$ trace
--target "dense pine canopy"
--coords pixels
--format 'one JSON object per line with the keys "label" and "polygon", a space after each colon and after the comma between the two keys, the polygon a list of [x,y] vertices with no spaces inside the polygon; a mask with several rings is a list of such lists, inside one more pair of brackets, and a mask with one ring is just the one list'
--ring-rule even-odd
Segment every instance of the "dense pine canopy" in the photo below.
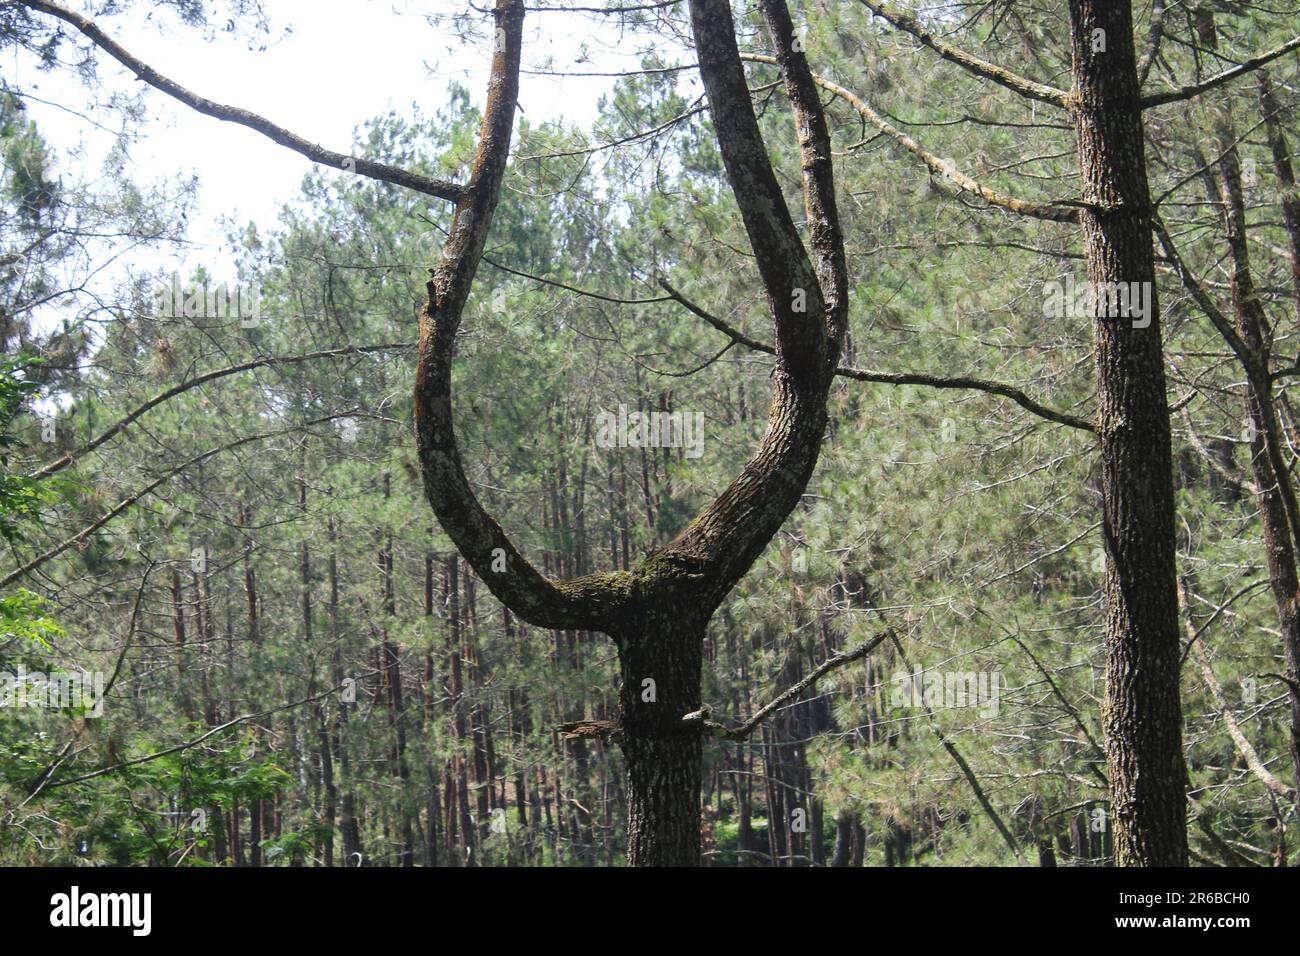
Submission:
{"label": "dense pine canopy", "polygon": [[[1289,393],[1300,368],[1300,208],[1293,157],[1300,139],[1298,8],[1247,3],[912,3],[685,0],[572,13],[559,1],[429,17],[420,27],[475,49],[489,95],[452,83],[437,103],[363,120],[353,144],[308,144],[301,187],[274,220],[232,225],[226,250],[191,269],[184,218],[202,184],[132,162],[132,136],[150,120],[112,53],[115,21],[152,14],[227,43],[260,37],[276,4],[94,4],[0,4],[0,51],[80,73],[100,102],[92,120],[123,130],[107,171],[51,150],[16,80],[0,88],[0,531],[7,543],[0,611],[0,863],[222,866],[606,866],[1293,865],[1300,756],[1300,515],[1294,491],[1300,436]],[[590,128],[516,113],[509,83],[588,66],[545,61],[547,31],[579,25],[642,59],[611,82]],[[91,694],[21,706],[22,675],[74,675]],[[226,104],[224,92],[154,75],[144,100],[187,95]],[[437,391],[449,375],[454,440]]]}

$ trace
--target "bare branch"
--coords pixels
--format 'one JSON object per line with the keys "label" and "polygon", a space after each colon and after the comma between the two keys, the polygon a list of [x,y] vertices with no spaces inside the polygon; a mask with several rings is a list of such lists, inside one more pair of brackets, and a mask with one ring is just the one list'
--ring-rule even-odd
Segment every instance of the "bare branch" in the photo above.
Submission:
{"label": "bare branch", "polygon": [[1199,83],[1186,85],[1174,90],[1146,96],[1141,99],[1141,104],[1144,109],[1182,100],[1190,99],[1257,69],[1278,58],[1300,48],[1300,36],[1296,36],[1274,50],[1249,59],[1236,66]]}
{"label": "bare branch", "polygon": [[[898,385],[917,385],[943,389],[963,389],[981,391],[1009,399],[1037,416],[1056,423],[1091,432],[1096,432],[1096,424],[1083,418],[1054,410],[1034,400],[1021,390],[1004,383],[970,377],[945,377],[912,372],[898,373],[881,372],[842,366],[834,371],[837,376],[868,382]],[[660,284],[674,300],[740,345],[762,353],[775,354],[771,346],[747,336],[722,319],[707,311],[679,292],[665,280],[660,279]]]}
{"label": "bare branch", "polygon": [[86,541],[93,534],[113,519],[131,507],[162,484],[191,467],[219,454],[250,443],[286,434],[308,427],[344,417],[351,413],[328,415],[288,429],[279,429],[240,438],[198,455],[168,470],[162,475],[126,497],[115,506],[86,527],[0,579],[0,589],[5,588],[65,551]]}
{"label": "bare branch", "polygon": [[47,784],[45,789],[52,789],[79,783],[158,759],[165,756],[192,748],[225,731],[241,724],[323,699],[336,693],[344,685],[340,685],[315,695],[265,710],[241,715],[214,727],[197,737],[177,745],[85,774]]}
{"label": "bare branch", "polygon": [[316,163],[356,173],[371,179],[386,182],[449,201],[458,201],[464,188],[459,185],[381,163],[328,150],[301,137],[248,110],[214,102],[196,94],[158,72],[119,45],[92,21],[77,13],[47,0],[16,0],[23,6],[52,16],[73,26],[140,79],[198,112],[220,120],[235,123],[260,133],[280,145],[299,153]]}
{"label": "bare branch", "polygon": [[[961,771],[976,798],[1016,858],[1023,863],[1023,858],[1019,843],[996,811],[971,767],[954,744],[943,731],[929,706],[924,706],[923,711],[929,725],[938,742],[945,749]],[[909,672],[914,670],[901,641],[890,628],[885,632],[898,652],[902,661]]]}
{"label": "bare branch", "polygon": [[911,35],[944,59],[956,64],[974,75],[990,80],[1025,97],[1049,103],[1064,109],[1070,109],[1070,98],[1067,92],[1048,85],[1029,80],[993,63],[984,60],[953,46],[928,31],[915,19],[871,0],[861,0],[863,5],[898,29]]}
{"label": "bare branch", "polygon": [[295,364],[321,358],[413,348],[414,343],[394,343],[374,346],[353,346],[307,353],[295,356],[272,356],[206,372],[166,389],[134,409],[94,439],[59,459],[44,466],[27,476],[32,479],[45,478],[64,469],[110,440],[154,407],[207,382],[261,367]]}
{"label": "bare branch", "polygon": [[1281,782],[1263,763],[1254,747],[1246,737],[1228,705],[1224,692],[1211,667],[1208,655],[1201,642],[1196,640],[1190,613],[1187,582],[1180,580],[1180,595],[1185,629],[1190,636],[1188,643],[1197,658],[1203,678],[1211,694],[1212,699],[1229,735],[1248,768],[1272,793],[1294,804],[1297,800],[1297,790]]}
{"label": "bare branch", "polygon": [[826,674],[865,657],[888,637],[888,633],[880,633],[851,651],[833,655],[799,681],[758,710],[753,716],[739,726],[730,729],[708,719],[709,714],[707,710],[683,716],[683,722],[699,722],[712,735],[735,741],[745,740],[757,728],[759,724],[774,712],[796,698]]}
{"label": "bare branch", "polygon": [[[977,194],[991,204],[1028,217],[1057,222],[1078,222],[1079,210],[1063,201],[1043,203],[1030,202],[997,192],[960,172],[950,161],[939,158],[922,147],[912,138],[888,122],[862,99],[844,87],[816,74],[812,79],[817,85],[843,99],[860,115],[882,132],[919,158],[936,174],[946,177],[961,188]],[[778,64],[774,57],[756,54],[741,54],[743,60],[769,64]]]}
{"label": "bare branch", "polygon": [[1204,287],[1183,260],[1171,235],[1159,215],[1153,212],[1151,216],[1152,227],[1168,258],[1190,295],[1232,349],[1245,369],[1249,372],[1255,367],[1254,357],[1241,340],[1232,323],[1218,308]]}

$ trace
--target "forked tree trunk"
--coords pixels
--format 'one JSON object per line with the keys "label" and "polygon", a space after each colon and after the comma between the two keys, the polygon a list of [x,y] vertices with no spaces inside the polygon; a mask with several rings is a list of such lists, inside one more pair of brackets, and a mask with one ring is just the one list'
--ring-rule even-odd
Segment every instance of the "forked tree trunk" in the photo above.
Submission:
{"label": "forked tree trunk", "polygon": [[827,418],[827,394],[839,353],[847,311],[847,275],[834,192],[829,134],[816,87],[788,10],[781,0],[761,0],[798,125],[804,180],[805,211],[813,257],[806,250],[767,155],[736,44],[734,20],[727,0],[691,0],[690,13],[700,67],[719,144],[773,317],[777,358],[768,431],[741,473],[677,538],[630,568],[624,540],[623,570],[556,581],[532,566],[482,506],[466,477],[455,438],[450,385],[457,330],[482,255],[506,167],[518,85],[524,6],[521,0],[496,0],[497,31],[489,93],[473,172],[459,200],[442,259],[427,285],[429,299],[421,315],[414,413],[424,488],[439,522],[469,566],[503,604],[528,623],[556,631],[597,631],[609,634],[618,645],[622,669],[620,721],[599,731],[620,736],[627,764],[629,799],[628,859],[632,865],[696,865],[699,857],[702,725],[682,718],[700,709],[703,640],[707,619],[751,566],[798,503],[815,466]]}
{"label": "forked tree trunk", "polygon": [[627,819],[627,862],[633,866],[695,866],[699,863],[702,736],[699,724],[684,723],[682,718],[701,708],[702,653],[705,624],[678,613],[680,608],[666,607],[616,635],[620,661],[621,746],[626,764],[628,798]]}
{"label": "forked tree trunk", "polygon": [[1116,864],[1127,866],[1186,866],[1186,769],[1182,749],[1179,685],[1180,660],[1171,443],[1159,317],[1155,296],[1150,197],[1146,174],[1143,128],[1129,0],[1070,0],[1076,127],[1085,205],[1081,212],[1089,279],[1093,284],[1150,283],[1150,325],[1135,328],[1132,318],[1114,317],[1095,319],[1099,436],[1103,479],[1103,533],[1107,556],[1105,630],[1107,684],[1104,720]]}

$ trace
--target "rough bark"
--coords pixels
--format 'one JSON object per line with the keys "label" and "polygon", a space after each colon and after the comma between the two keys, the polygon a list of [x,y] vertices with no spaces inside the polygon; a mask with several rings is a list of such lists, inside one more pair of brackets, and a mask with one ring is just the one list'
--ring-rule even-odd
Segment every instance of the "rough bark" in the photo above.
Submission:
{"label": "rough bark", "polygon": [[700,799],[702,736],[697,727],[682,721],[682,716],[700,709],[701,698],[701,669],[704,620],[683,620],[670,608],[648,615],[643,625],[616,635],[620,664],[621,745],[626,764],[628,788],[627,858],[629,865],[695,866],[700,860]]}
{"label": "rough bark", "polygon": [[[1107,554],[1105,632],[1107,685],[1104,719],[1116,863],[1125,866],[1182,866],[1187,864],[1186,773],[1182,750],[1172,457],[1159,314],[1155,296],[1150,204],[1130,2],[1070,0],[1075,119],[1085,204],[1081,215],[1089,277],[1092,283],[1151,283],[1150,325],[1138,329],[1130,319],[1098,317],[1095,321],[1098,432],[1102,464],[1104,542]],[[1105,37],[1105,50],[1094,50],[1093,38]]]}

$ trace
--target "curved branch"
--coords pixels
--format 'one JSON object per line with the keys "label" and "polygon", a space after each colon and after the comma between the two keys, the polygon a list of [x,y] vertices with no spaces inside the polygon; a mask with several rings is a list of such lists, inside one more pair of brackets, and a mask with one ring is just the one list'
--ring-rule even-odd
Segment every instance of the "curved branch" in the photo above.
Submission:
{"label": "curved branch", "polygon": [[859,381],[901,385],[918,385],[941,389],[962,389],[979,391],[1009,399],[1021,407],[1037,416],[1055,423],[1093,433],[1097,431],[1095,423],[1086,419],[1066,413],[1056,411],[1036,401],[1019,389],[1004,383],[964,376],[942,377],[919,373],[887,373],[854,368],[839,368],[835,374]]}
{"label": "curved branch", "polygon": [[[122,666],[134,638],[148,580],[157,563],[152,557],[148,561],[136,593],[123,646],[117,657],[114,669],[98,695],[100,701],[105,700],[115,684],[120,674]],[[16,809],[20,809],[40,795],[53,775],[66,760],[75,740],[71,738],[60,750],[55,759],[49,763],[27,788],[27,796]]]}
{"label": "curved branch", "polygon": [[48,783],[43,789],[52,789],[83,782],[192,748],[233,727],[286,710],[325,699],[343,689],[341,685],[312,696],[264,710],[241,715],[214,727],[197,737],[162,750],[73,777]]}
{"label": "curved branch", "polygon": [[953,46],[926,30],[915,19],[871,0],[861,0],[863,5],[898,29],[911,35],[944,59],[961,67],[974,75],[990,80],[1025,97],[1049,103],[1064,109],[1070,109],[1070,97],[1067,92],[1048,85],[1029,80],[993,63],[984,60]]}
{"label": "curved branch", "polygon": [[324,149],[252,112],[241,108],[217,103],[196,94],[158,72],[119,45],[92,21],[81,15],[47,0],[16,0],[23,6],[59,19],[74,27],[140,79],[200,113],[249,128],[317,163],[404,187],[449,201],[458,201],[464,188],[459,185],[381,163]]}
{"label": "curved branch", "polygon": [[734,728],[729,728],[708,719],[709,714],[707,710],[682,717],[688,723],[698,719],[706,731],[715,736],[734,741],[742,741],[749,737],[762,721],[788,702],[793,700],[829,672],[865,657],[889,636],[887,631],[875,636],[853,650],[834,654],[803,678],[766,704],[742,724]]}
{"label": "curved branch", "polygon": [[[890,373],[840,366],[835,370],[835,375],[863,381],[900,385],[919,385],[942,389],[965,389],[981,391],[1007,398],[1034,414],[1052,422],[1095,433],[1097,427],[1089,420],[1063,412],[1059,412],[1036,401],[1021,390],[1004,383],[968,377],[946,377],[917,373]],[[543,284],[553,286],[602,301],[630,305],[675,301],[728,337],[730,341],[724,349],[702,365],[685,373],[658,373],[678,377],[694,373],[715,362],[733,346],[739,345],[768,354],[776,354],[771,346],[745,335],[733,326],[699,306],[661,277],[657,282],[669,294],[645,299],[624,299],[593,292],[504,266],[485,255],[483,261],[506,272]]]}
{"label": "curved branch", "polygon": [[524,10],[522,0],[496,0],[496,41],[480,138],[471,177],[457,206],[440,262],[427,285],[429,299],[421,313],[414,411],[418,450],[426,495],[441,526],[492,594],[523,619],[542,628],[604,630],[609,616],[624,600],[628,574],[593,575],[565,582],[547,579],[516,549],[498,523],[485,511],[466,478],[454,431],[451,380],[456,336],[477,268],[480,264],[507,165],[518,92]]}
{"label": "curved branch", "polygon": [[[737,44],[730,6],[717,0],[701,0],[690,5],[698,61],[723,161],[775,320],[778,353],[794,375],[812,381],[824,377],[824,357],[827,350],[823,293],[768,157],[768,152],[758,125]],[[820,111],[820,103],[808,107]]]}
{"label": "curved branch", "polygon": [[[882,132],[919,158],[936,174],[946,177],[960,187],[980,196],[992,205],[1029,217],[1058,222],[1078,222],[1078,208],[1055,203],[1037,203],[1021,200],[993,190],[958,171],[951,162],[939,158],[922,147],[912,138],[889,123],[863,100],[846,88],[819,75],[812,75],[815,84],[846,101],[861,116]],[[774,57],[756,54],[740,54],[743,60],[774,65],[780,65]]]}
{"label": "curved branch", "polygon": [[[687,598],[692,614],[710,613],[751,566],[799,502],[816,465],[827,421],[827,398],[840,345],[828,328],[825,298],[776,179],[756,119],[736,41],[734,20],[728,0],[690,0],[691,20],[700,69],[724,166],[754,253],[775,325],[776,357],[768,426],[759,446],[739,474],[668,546],[644,559],[635,572],[643,599],[661,598],[665,587],[678,603]],[[800,108],[819,114],[822,106],[815,98]],[[826,179],[814,189],[833,188]],[[834,233],[826,232],[825,241],[834,241]],[[826,255],[836,251],[823,245]]]}

